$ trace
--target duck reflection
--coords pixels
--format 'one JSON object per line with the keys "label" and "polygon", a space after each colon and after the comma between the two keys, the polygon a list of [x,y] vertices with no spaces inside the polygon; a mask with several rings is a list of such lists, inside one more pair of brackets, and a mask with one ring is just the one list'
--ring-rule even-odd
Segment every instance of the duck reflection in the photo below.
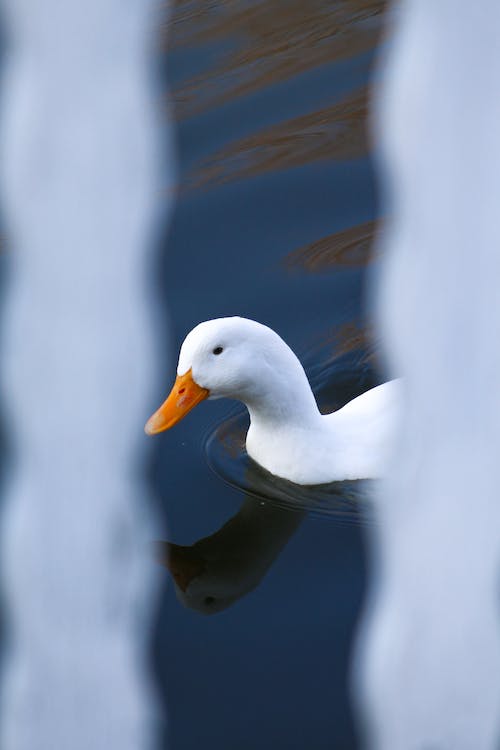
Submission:
{"label": "duck reflection", "polygon": [[[240,462],[244,464],[243,481],[238,485],[245,488],[245,498],[239,511],[216,532],[199,540],[190,546],[182,546],[167,541],[157,542],[158,559],[170,572],[174,581],[177,598],[184,606],[203,614],[214,614],[227,608],[257,587],[307,515],[311,513],[327,515],[339,522],[359,522],[366,518],[366,482],[338,482],[310,487],[294,484],[271,475],[256,464],[241,449],[238,460],[232,459],[233,469]],[[220,447],[223,443],[226,430],[234,437],[239,416],[219,427],[217,438]]]}
{"label": "duck reflection", "polygon": [[256,588],[305,517],[305,511],[285,509],[247,495],[238,513],[213,534],[198,541],[190,546],[182,546],[167,542],[158,542],[159,561],[168,568],[174,581],[177,597],[182,604],[203,614],[211,614],[222,611]]}

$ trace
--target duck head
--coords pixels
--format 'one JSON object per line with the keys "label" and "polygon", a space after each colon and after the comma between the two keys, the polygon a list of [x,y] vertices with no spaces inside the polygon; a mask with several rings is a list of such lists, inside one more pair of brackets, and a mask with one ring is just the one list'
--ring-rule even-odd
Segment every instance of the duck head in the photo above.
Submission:
{"label": "duck head", "polygon": [[226,397],[242,401],[248,405],[276,397],[279,391],[287,391],[291,386],[290,377],[298,369],[300,377],[305,377],[297,358],[281,338],[270,328],[254,321],[239,317],[231,317],[206,321],[198,325],[188,334],[181,347],[175,383],[167,399],[148,421],[145,427],[146,433],[152,435],[171,428],[202,400]]}

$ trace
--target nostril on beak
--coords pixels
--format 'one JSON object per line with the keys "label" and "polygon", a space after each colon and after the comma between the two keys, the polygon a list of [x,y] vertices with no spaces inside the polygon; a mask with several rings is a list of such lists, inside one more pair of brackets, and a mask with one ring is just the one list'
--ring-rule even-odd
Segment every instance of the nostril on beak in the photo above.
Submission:
{"label": "nostril on beak", "polygon": [[178,392],[179,395],[183,394],[185,392],[185,388],[181,388]]}

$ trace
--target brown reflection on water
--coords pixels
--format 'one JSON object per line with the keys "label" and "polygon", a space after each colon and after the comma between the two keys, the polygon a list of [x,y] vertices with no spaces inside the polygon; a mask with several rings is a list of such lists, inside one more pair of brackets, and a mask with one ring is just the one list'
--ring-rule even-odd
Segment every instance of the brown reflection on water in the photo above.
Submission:
{"label": "brown reflection on water", "polygon": [[377,344],[372,327],[367,324],[357,317],[340,325],[333,328],[326,332],[320,344],[322,351],[331,353],[323,358],[325,363],[328,364],[345,355],[353,353],[358,353],[358,364],[360,365],[375,361],[377,357]]}
{"label": "brown reflection on water", "polygon": [[366,326],[364,326],[358,321],[350,321],[340,326],[336,329],[334,337],[335,345],[335,356],[339,357],[355,351],[359,351],[364,353],[360,360],[363,362],[369,361],[374,355],[373,346],[373,340],[370,329]]}
{"label": "brown reflection on water", "polygon": [[333,328],[326,332],[320,343],[321,351],[331,353],[325,357],[324,355],[320,358],[327,364],[328,364],[339,358],[356,351],[359,355],[358,363],[362,364],[371,360],[375,354],[375,349],[373,331],[370,326],[366,325],[361,319],[357,317]]}
{"label": "brown reflection on water", "polygon": [[198,166],[185,180],[189,187],[200,187],[244,179],[268,172],[281,171],[318,161],[359,158],[368,153],[367,119],[368,107],[368,91],[364,87],[338,103],[287,121],[263,130],[252,136],[233,142],[223,149],[216,152]]}
{"label": "brown reflection on water", "polygon": [[247,425],[239,425],[235,428],[233,421],[230,419],[221,424],[218,430],[218,439],[224,447],[224,450],[228,457],[234,460],[238,458],[245,449],[246,441]]}
{"label": "brown reflection on water", "polygon": [[332,61],[356,55],[373,48],[378,41],[382,23],[383,0],[338,0],[332,3],[321,0],[216,0],[177,0],[172,10],[166,35],[171,49],[232,40],[231,44],[225,53],[219,55],[211,67],[185,81],[171,94],[176,118],[181,120],[269,85],[283,81],[295,75]]}
{"label": "brown reflection on water", "polygon": [[301,247],[288,254],[283,261],[284,266],[289,270],[293,271],[297,270],[312,273],[317,273],[336,267],[363,267],[371,261],[373,243],[380,224],[376,221],[369,221],[325,237]]}

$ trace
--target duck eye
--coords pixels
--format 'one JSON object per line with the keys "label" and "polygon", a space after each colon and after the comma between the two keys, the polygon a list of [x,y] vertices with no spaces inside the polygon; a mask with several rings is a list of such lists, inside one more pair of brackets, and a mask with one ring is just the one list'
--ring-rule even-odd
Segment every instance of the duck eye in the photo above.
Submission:
{"label": "duck eye", "polygon": [[213,354],[216,355],[220,355],[223,351],[223,347],[219,346],[213,349]]}

